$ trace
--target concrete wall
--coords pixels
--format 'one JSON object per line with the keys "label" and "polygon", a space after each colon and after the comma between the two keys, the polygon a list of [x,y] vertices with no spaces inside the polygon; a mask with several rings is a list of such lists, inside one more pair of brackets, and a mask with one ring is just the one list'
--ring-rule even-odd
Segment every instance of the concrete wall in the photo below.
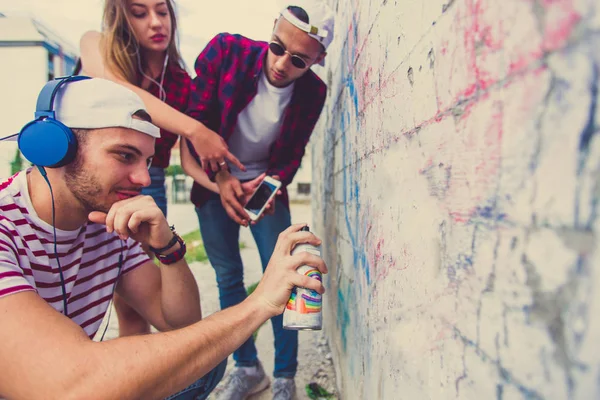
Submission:
{"label": "concrete wall", "polygon": [[[48,51],[40,46],[32,46],[28,47],[0,47],[0,137],[4,137],[14,133],[18,133],[25,124],[33,119],[35,110],[37,97],[41,89],[48,80]],[[13,159],[17,148],[16,142],[0,142],[0,180],[10,176],[10,163]]]}
{"label": "concrete wall", "polygon": [[337,13],[336,39],[329,52],[327,69],[319,73],[330,83],[329,97],[313,141],[313,208],[316,232],[324,238],[324,254],[329,266],[324,322],[334,356],[339,387],[346,399],[600,399],[600,293],[599,210],[600,190],[600,154],[598,89],[600,69],[600,4],[595,0],[328,0]]}

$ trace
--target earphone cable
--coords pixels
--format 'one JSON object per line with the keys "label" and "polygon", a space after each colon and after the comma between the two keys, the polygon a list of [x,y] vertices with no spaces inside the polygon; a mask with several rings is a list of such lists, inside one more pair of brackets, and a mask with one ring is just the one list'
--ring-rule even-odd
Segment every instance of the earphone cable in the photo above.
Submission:
{"label": "earphone cable", "polygon": [[45,170],[43,167],[37,167],[46,182],[49,188],[51,196],[52,214],[53,240],[54,252],[58,266],[62,292],[63,298],[64,315],[68,317],[68,310],[66,288],[63,272],[57,248],[57,238],[55,222],[55,203],[53,193],[53,191]]}
{"label": "earphone cable", "polygon": [[164,89],[163,85],[166,68],[168,62],[169,56],[168,51],[166,54],[162,69],[160,83],[144,73],[141,64],[140,56],[139,47],[135,41],[136,51],[136,56],[138,67],[139,72],[150,81],[157,85],[159,92],[159,99],[164,102],[166,99],[166,92]]}

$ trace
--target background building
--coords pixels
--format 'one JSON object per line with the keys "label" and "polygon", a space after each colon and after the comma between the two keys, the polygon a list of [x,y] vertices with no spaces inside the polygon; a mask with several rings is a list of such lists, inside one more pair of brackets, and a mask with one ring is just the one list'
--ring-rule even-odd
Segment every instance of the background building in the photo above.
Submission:
{"label": "background building", "polygon": [[[75,47],[61,38],[41,23],[32,18],[20,17],[11,17],[0,14],[0,72],[0,128],[0,138],[20,131],[23,125],[32,119],[38,94],[41,88],[46,82],[54,77],[68,75],[73,71],[78,53]],[[0,178],[6,178],[10,173],[10,163],[14,158],[16,151],[16,142],[0,142]]]}

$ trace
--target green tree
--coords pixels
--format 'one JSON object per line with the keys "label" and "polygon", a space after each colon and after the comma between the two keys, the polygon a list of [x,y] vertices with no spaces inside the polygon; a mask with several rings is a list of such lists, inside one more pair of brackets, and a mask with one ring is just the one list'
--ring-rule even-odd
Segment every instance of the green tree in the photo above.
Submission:
{"label": "green tree", "polygon": [[183,168],[179,165],[177,164],[173,164],[167,167],[165,172],[167,176],[171,176],[180,175],[184,174]]}
{"label": "green tree", "polygon": [[13,160],[10,164],[11,166],[11,175],[23,169],[23,160],[21,156],[21,154],[18,148],[16,150],[15,156]]}

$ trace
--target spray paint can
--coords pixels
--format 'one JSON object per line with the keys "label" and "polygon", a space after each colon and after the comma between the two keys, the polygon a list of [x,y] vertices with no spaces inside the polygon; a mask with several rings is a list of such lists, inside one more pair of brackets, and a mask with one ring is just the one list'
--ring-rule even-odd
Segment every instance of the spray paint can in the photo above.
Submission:
{"label": "spray paint can", "polygon": [[[313,290],[299,287],[294,287],[283,314],[283,328],[290,330],[322,330],[322,295]],[[322,276],[319,270],[311,266],[303,265],[297,268],[297,273],[322,281]],[[321,255],[320,246],[315,246],[305,243],[296,245],[291,254],[293,255],[300,252],[305,251],[320,257]],[[309,231],[308,225],[300,230],[304,231]]]}

